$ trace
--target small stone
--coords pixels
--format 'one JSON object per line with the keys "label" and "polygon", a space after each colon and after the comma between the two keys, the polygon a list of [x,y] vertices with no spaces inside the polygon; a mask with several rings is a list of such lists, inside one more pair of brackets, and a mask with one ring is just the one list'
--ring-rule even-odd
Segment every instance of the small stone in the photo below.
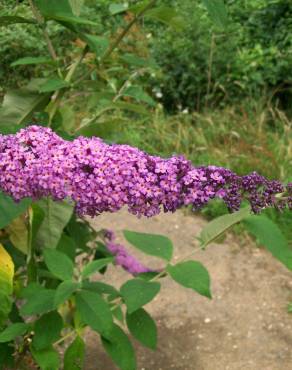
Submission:
{"label": "small stone", "polygon": [[205,318],[204,322],[207,324],[211,322],[211,319],[209,318]]}

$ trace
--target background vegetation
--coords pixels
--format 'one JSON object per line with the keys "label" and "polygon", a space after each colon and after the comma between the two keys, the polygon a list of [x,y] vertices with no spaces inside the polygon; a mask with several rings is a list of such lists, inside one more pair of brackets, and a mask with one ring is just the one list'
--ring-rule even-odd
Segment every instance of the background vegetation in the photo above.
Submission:
{"label": "background vegetation", "polygon": [[[63,116],[67,122],[67,127],[77,128],[98,123],[93,133],[111,141],[133,144],[155,154],[168,156],[174,153],[183,153],[196,164],[214,164],[228,167],[242,175],[254,170],[268,177],[288,181],[292,179],[291,93],[292,33],[292,4],[284,0],[225,0],[229,17],[222,25],[222,17],[209,17],[203,3],[195,0],[159,0],[160,5],[169,13],[165,20],[170,27],[156,21],[155,16],[146,18],[136,24],[122,44],[120,52],[113,55],[108,74],[100,79],[96,73],[91,55],[86,57],[85,64],[91,68],[91,85],[82,84],[82,76],[77,90],[73,86],[57,115]],[[9,88],[22,87],[33,79],[48,78],[55,73],[42,64],[16,64],[16,60],[25,56],[49,57],[45,40],[40,37],[41,30],[29,24],[20,23],[0,28],[0,56],[1,60],[0,83],[2,96]],[[74,9],[79,15],[95,23],[94,32],[110,40],[115,33],[132,18],[131,12],[113,13],[109,7],[120,2],[85,0],[82,7]],[[70,61],[83,47],[82,37],[56,23],[50,22],[49,32],[57,54]],[[1,15],[11,14],[30,17],[31,11],[26,1],[2,0]],[[270,215],[277,219],[290,239],[288,213],[277,216],[270,211]],[[122,96],[121,104],[138,102],[139,107],[117,107],[113,109],[107,105],[109,101],[118,100]],[[216,204],[206,209],[206,215],[213,217],[226,211]],[[80,25],[84,31],[88,30],[90,26]],[[136,1],[128,1],[129,6],[135,5]],[[42,116],[34,119],[43,120],[47,119]]]}

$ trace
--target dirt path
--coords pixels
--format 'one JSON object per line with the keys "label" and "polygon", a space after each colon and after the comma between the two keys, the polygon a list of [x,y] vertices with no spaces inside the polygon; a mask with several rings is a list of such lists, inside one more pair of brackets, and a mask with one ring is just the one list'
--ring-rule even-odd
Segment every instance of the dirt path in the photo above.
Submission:
{"label": "dirt path", "polygon": [[[146,308],[157,319],[159,334],[159,346],[156,352],[145,349],[137,344],[138,370],[292,370],[292,315],[287,313],[286,307],[288,302],[292,300],[292,274],[287,270],[266,251],[252,247],[240,247],[232,238],[228,238],[224,244],[211,245],[207,250],[197,253],[195,257],[207,267],[211,276],[213,299],[209,300],[181,287],[169,279],[163,280],[161,294]],[[95,227],[110,228],[117,231],[124,229],[165,234],[171,238],[175,246],[175,259],[190,253],[197,244],[195,238],[204,224],[204,220],[179,213],[163,215],[150,219],[139,220],[125,212],[113,215],[104,215],[94,220]],[[116,368],[103,353],[97,336],[92,332],[87,335],[88,352],[86,370],[115,370]],[[120,269],[113,269],[108,280],[118,286],[129,276]],[[156,260],[143,256],[141,260],[152,266]]]}

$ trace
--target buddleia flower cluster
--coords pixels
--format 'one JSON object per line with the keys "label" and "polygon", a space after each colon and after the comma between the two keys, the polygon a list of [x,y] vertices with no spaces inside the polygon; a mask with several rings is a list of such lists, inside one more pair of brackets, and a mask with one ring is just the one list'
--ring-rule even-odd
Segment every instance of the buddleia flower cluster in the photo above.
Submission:
{"label": "buddleia flower cluster", "polygon": [[155,271],[145,266],[132,255],[130,254],[124,246],[116,242],[116,237],[113,231],[109,230],[104,230],[104,237],[105,245],[107,249],[115,258],[115,264],[122,267],[125,270],[134,276],[142,273],[153,272],[157,272]]}
{"label": "buddleia flower cluster", "polygon": [[30,126],[13,135],[0,135],[0,189],[11,196],[17,201],[28,196],[35,200],[49,196],[55,200],[72,199],[79,215],[95,216],[105,212],[115,212],[126,206],[133,215],[150,217],[162,212],[173,212],[182,207],[190,205],[196,210],[201,208],[214,198],[221,198],[232,212],[238,210],[243,201],[248,201],[254,214],[267,207],[275,207],[280,209],[292,206],[292,184],[285,186],[278,181],[271,181],[256,173],[240,176],[227,169],[214,166],[204,166],[196,167],[182,156],[174,156],[167,159],[150,155],[136,148],[126,145],[108,144],[97,138],[78,137],[72,141],[65,141],[49,128],[38,126]]}

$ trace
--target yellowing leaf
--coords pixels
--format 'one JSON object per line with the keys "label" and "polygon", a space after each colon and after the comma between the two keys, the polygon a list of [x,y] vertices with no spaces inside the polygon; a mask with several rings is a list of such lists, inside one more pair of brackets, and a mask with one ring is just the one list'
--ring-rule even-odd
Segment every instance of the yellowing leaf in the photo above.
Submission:
{"label": "yellowing leaf", "polygon": [[13,290],[14,265],[14,264],[10,256],[1,244],[0,245],[0,293],[11,294]]}

